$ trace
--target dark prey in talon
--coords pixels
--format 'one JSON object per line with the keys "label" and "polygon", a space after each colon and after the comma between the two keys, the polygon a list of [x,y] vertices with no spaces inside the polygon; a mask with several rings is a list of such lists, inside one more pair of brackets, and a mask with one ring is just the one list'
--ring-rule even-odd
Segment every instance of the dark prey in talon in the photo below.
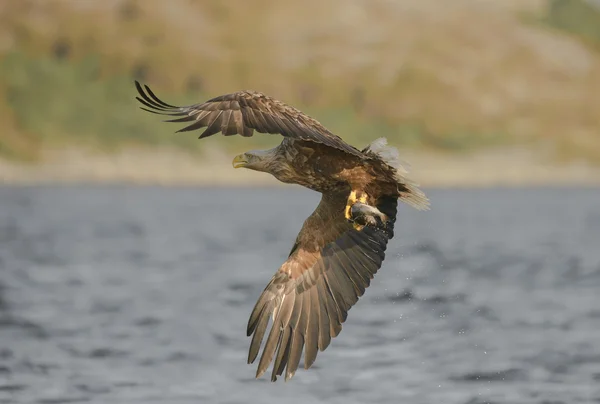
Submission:
{"label": "dark prey in talon", "polygon": [[421,210],[429,208],[428,199],[415,183],[411,182],[399,162],[397,149],[389,146],[383,137],[362,149],[355,148],[304,113],[280,101],[255,91],[241,91],[216,97],[201,103],[185,106],[175,106],[162,101],[147,87],[136,82],[138,100],[146,111],[172,117],[167,121],[187,124],[178,133],[204,128],[199,138],[205,138],[221,132],[225,136],[239,135],[250,138],[256,132],[282,135],[283,139],[277,147],[267,150],[246,152],[233,158],[233,166],[271,174],[281,182],[301,185],[321,194],[321,200],[312,214],[305,220],[286,260],[276,272],[260,295],[249,317],[247,335],[252,336],[247,363],[252,363],[260,356],[256,377],[263,375],[272,364],[271,381],[284,374],[287,381],[295,374],[303,355],[305,369],[311,368],[319,351],[323,351],[340,332],[350,310],[363,294],[384,261],[387,244],[393,238],[398,200]]}
{"label": "dark prey in talon", "polygon": [[352,205],[350,212],[351,214],[352,221],[362,226],[368,225],[373,226],[377,226],[379,225],[385,227],[387,220],[387,216],[375,207],[359,202],[357,202]]}

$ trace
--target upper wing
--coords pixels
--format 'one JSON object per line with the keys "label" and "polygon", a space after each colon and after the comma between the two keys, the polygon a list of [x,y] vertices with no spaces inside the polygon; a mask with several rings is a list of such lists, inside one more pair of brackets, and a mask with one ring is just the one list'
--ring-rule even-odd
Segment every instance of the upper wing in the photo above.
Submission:
{"label": "upper wing", "polygon": [[145,91],[136,80],[135,84],[140,97],[135,98],[148,108],[140,108],[153,113],[180,117],[166,122],[193,122],[192,124],[177,131],[178,132],[188,131],[207,127],[198,138],[203,138],[221,132],[226,136],[238,134],[248,137],[252,136],[254,130],[263,133],[280,134],[286,137],[321,143],[358,156],[363,156],[361,151],[346,143],[339,137],[332,133],[316,120],[296,109],[280,101],[258,92],[248,91],[241,91],[213,98],[203,103],[180,107],[167,104],[161,100],[145,85]]}
{"label": "upper wing", "polygon": [[251,314],[247,329],[248,336],[253,335],[247,363],[253,363],[258,354],[271,317],[273,322],[259,362],[256,377],[262,376],[275,356],[271,380],[273,381],[286,370],[286,381],[293,376],[298,366],[304,348],[304,368],[308,369],[316,359],[317,351],[326,349],[332,338],[338,335],[350,309],[363,294],[384,260],[388,240],[392,238],[397,206],[397,198],[388,197],[378,200],[377,207],[388,216],[389,221],[384,229],[366,226],[360,231],[355,230],[346,220],[343,214],[347,194],[333,196],[325,194],[315,212],[307,219],[287,260],[275,274],[259,298]]}

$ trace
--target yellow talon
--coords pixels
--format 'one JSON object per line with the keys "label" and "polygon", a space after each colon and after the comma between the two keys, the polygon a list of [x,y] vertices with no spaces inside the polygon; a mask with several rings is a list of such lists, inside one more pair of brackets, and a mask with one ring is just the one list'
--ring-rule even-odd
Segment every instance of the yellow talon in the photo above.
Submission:
{"label": "yellow talon", "polygon": [[[365,193],[360,191],[352,190],[348,198],[347,204],[345,208],[345,216],[347,220],[352,220],[351,211],[352,206],[357,202],[367,203],[368,195]],[[361,231],[365,226],[354,222],[352,224],[357,231]]]}
{"label": "yellow talon", "polygon": [[358,224],[354,222],[353,221],[352,226],[358,231],[360,231],[366,226]]}
{"label": "yellow talon", "polygon": [[345,208],[345,216],[347,220],[351,220],[351,216],[350,211],[353,204],[356,203],[357,198],[356,197],[356,191],[352,190],[348,198],[346,207]]}

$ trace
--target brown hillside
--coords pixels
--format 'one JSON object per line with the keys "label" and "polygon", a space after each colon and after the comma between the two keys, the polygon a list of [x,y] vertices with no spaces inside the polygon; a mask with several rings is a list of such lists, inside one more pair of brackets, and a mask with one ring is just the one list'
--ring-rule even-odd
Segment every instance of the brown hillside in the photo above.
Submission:
{"label": "brown hillside", "polygon": [[600,161],[600,55],[573,35],[525,21],[523,12],[543,15],[547,2],[530,0],[452,0],[335,0],[271,1],[261,0],[205,1],[122,0],[100,1],[36,0],[11,0],[0,3],[0,52],[6,54],[17,49],[33,56],[75,61],[91,53],[101,55],[101,78],[125,74],[151,83],[158,91],[177,92],[193,91],[211,96],[244,88],[256,89],[312,109],[351,106],[364,121],[415,128],[420,136],[442,146],[449,142],[478,143],[477,137],[492,143],[541,142],[554,146],[561,156],[587,157]]}

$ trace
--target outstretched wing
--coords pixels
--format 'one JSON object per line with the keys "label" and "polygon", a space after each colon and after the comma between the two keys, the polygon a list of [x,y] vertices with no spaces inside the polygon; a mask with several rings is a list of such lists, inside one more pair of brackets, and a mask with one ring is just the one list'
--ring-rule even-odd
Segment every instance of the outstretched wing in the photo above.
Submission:
{"label": "outstretched wing", "polygon": [[336,195],[324,195],[316,210],[305,222],[288,259],[275,274],[259,298],[251,314],[247,328],[248,336],[253,335],[247,363],[253,363],[257,357],[271,318],[271,328],[262,352],[256,375],[260,377],[267,369],[274,358],[271,380],[273,381],[286,370],[285,376],[286,380],[292,377],[298,367],[304,348],[304,368],[308,369],[316,359],[317,351],[326,349],[332,338],[338,335],[350,309],[363,294],[383,262],[388,240],[392,238],[397,206],[397,197],[380,198],[376,206],[390,218],[385,228],[365,227],[360,231],[355,230],[346,220],[343,213],[348,194],[341,193]]}
{"label": "outstretched wing", "polygon": [[206,128],[198,138],[208,137],[219,132],[226,136],[238,134],[247,137],[252,136],[254,130],[260,133],[280,134],[286,137],[320,143],[359,156],[363,156],[362,152],[347,143],[324,127],[321,123],[298,110],[280,101],[258,92],[250,91],[241,91],[216,97],[202,103],[179,107],[168,104],[159,99],[148,86],[144,85],[144,89],[136,80],[135,84],[140,97],[135,98],[147,108],[140,107],[149,112],[177,117],[166,122],[193,122],[176,132],[182,132]]}

